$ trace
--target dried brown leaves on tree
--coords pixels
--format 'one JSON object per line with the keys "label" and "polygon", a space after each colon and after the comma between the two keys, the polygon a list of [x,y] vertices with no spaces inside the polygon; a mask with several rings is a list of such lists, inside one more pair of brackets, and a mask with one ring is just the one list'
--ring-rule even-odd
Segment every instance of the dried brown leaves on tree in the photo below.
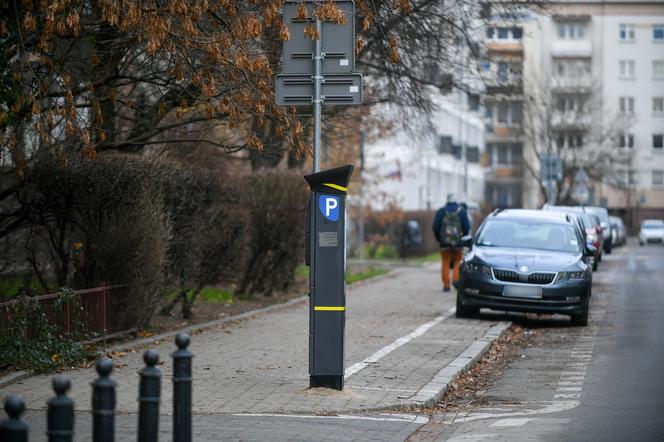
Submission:
{"label": "dried brown leaves on tree", "polygon": [[[166,146],[182,142],[207,143],[231,152],[245,149],[281,158],[288,148],[300,156],[307,151],[307,116],[298,115],[299,110],[275,105],[273,77],[280,69],[281,41],[293,37],[280,18],[282,1],[268,0],[231,1],[173,0],[163,2],[128,0],[26,0],[1,4],[0,35],[3,49],[0,66],[3,93],[0,102],[1,146],[11,153],[12,161],[20,170],[35,151],[45,151],[64,160],[71,151],[93,158],[99,150],[138,151],[150,145]],[[369,105],[388,101],[424,109],[430,106],[422,89],[427,85],[448,87],[452,77],[441,74],[452,69],[454,47],[467,38],[475,4],[467,0],[452,3],[427,0],[356,1],[357,66],[370,79],[365,94]],[[343,24],[347,19],[331,0],[315,2],[312,16]],[[307,28],[309,38],[317,38],[316,33]]]}

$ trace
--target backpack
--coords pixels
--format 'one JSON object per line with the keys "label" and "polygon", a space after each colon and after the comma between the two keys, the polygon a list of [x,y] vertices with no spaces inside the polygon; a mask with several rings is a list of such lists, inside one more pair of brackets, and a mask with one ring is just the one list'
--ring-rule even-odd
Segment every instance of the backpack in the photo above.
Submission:
{"label": "backpack", "polygon": [[440,229],[440,233],[441,245],[448,246],[461,246],[462,230],[461,216],[460,218],[461,207],[459,207],[453,211],[444,210],[443,216]]}

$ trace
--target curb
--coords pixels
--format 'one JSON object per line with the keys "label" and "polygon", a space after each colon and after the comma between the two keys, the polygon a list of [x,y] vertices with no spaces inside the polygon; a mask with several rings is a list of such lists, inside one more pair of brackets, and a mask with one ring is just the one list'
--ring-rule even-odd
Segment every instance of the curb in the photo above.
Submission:
{"label": "curb", "polygon": [[22,371],[11,373],[0,378],[0,388],[7,386],[14,383],[19,382],[32,376],[33,376],[33,373]]}
{"label": "curb", "polygon": [[419,391],[411,400],[416,406],[429,407],[433,406],[442,399],[452,383],[460,376],[482,358],[493,342],[500,337],[511,327],[512,323],[510,322],[501,321],[489,329],[483,337],[473,342],[469,347],[437,373],[432,380]]}

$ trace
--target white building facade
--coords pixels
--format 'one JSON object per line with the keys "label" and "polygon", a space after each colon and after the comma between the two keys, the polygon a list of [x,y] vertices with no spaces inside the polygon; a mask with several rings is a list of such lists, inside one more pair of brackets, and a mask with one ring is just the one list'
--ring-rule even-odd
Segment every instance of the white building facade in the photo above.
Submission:
{"label": "white building facade", "polygon": [[445,204],[448,194],[453,194],[457,201],[481,203],[484,191],[484,171],[479,161],[484,151],[484,125],[476,105],[465,93],[456,92],[437,98],[437,110],[431,118],[433,126],[424,134],[416,136],[403,132],[367,145],[367,168],[373,177],[371,187],[372,198],[370,202],[373,208],[380,210],[391,202],[404,210],[434,210]]}
{"label": "white building facade", "polygon": [[589,204],[606,206],[612,211],[623,216],[628,223],[635,225],[644,217],[664,217],[664,2],[651,0],[634,1],[600,0],[571,1],[556,0],[547,13],[537,15],[536,20],[526,27],[524,34],[524,87],[532,91],[541,86],[541,78],[550,78],[549,84],[555,94],[555,102],[561,111],[574,107],[575,103],[591,100],[602,107],[599,116],[592,114],[578,116],[556,135],[556,141],[569,150],[582,150],[587,141],[588,126],[604,125],[611,126],[614,121],[627,121],[626,125],[604,142],[608,143],[608,155],[615,156],[610,176],[594,177]]}

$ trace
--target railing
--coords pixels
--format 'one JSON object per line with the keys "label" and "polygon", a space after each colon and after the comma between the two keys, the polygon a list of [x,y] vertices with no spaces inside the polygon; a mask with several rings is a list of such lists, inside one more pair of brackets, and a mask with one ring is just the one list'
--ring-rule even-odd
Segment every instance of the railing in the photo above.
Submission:
{"label": "railing", "polygon": [[119,322],[110,320],[114,302],[113,294],[120,290],[123,286],[102,286],[102,287],[29,297],[23,296],[14,300],[0,303],[0,332],[17,327],[25,327],[24,332],[26,339],[34,337],[39,333],[39,325],[45,321],[51,326],[64,334],[77,337],[86,336],[99,336],[118,331]]}
{"label": "railing", "polygon": [[[186,333],[179,333],[174,340],[178,348],[172,355],[173,364],[173,442],[192,442],[192,353],[187,350],[190,340]],[[161,392],[161,371],[156,366],[159,361],[159,354],[153,350],[147,350],[143,356],[146,366],[140,372],[137,441],[142,442],[157,442],[159,430],[159,408]],[[93,393],[92,408],[92,442],[114,442],[115,435],[116,382],[109,377],[113,367],[112,360],[105,358],[97,363],[96,369],[99,376],[92,384]],[[63,376],[55,376],[52,384],[56,395],[47,402],[47,433],[49,442],[72,442],[74,433],[74,416],[75,402],[66,395],[71,385],[70,380]],[[0,423],[0,440],[10,442],[28,442],[29,426],[21,417],[25,409],[25,404],[22,397],[14,395],[5,400],[5,409],[9,417]],[[121,440],[129,440],[125,437]]]}

